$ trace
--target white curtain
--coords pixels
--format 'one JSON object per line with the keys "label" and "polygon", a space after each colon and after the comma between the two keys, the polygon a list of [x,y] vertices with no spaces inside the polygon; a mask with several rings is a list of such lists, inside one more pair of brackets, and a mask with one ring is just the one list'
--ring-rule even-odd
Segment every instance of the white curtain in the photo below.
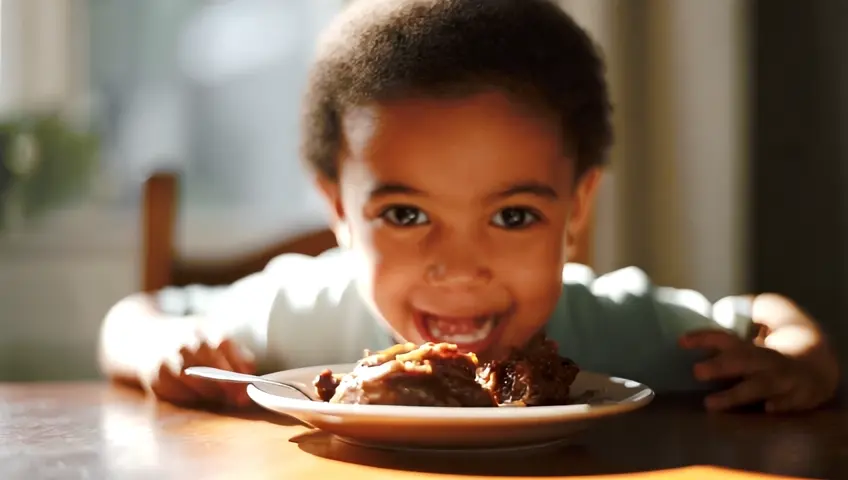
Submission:
{"label": "white curtain", "polygon": [[747,0],[561,0],[564,8],[591,33],[604,51],[615,110],[616,144],[598,202],[594,227],[593,264],[601,273],[632,264],[642,268],[659,284],[697,289],[712,299],[747,289],[748,194],[747,189],[748,152],[747,89]]}
{"label": "white curtain", "polygon": [[62,109],[70,113],[83,113],[74,111],[83,107],[87,85],[87,32],[85,2],[80,0],[1,0],[0,5],[0,91],[0,114],[6,114],[32,108]]}

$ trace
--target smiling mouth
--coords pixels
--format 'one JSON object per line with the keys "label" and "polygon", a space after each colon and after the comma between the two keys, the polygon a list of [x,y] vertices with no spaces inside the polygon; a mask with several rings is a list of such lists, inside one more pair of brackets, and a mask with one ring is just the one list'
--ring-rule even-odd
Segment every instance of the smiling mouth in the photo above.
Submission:
{"label": "smiling mouth", "polygon": [[418,329],[426,341],[437,343],[449,343],[457,345],[461,350],[468,352],[476,352],[484,350],[492,344],[500,332],[501,328],[504,324],[504,314],[489,314],[467,317],[451,317],[431,314],[424,312],[417,312],[415,316]]}

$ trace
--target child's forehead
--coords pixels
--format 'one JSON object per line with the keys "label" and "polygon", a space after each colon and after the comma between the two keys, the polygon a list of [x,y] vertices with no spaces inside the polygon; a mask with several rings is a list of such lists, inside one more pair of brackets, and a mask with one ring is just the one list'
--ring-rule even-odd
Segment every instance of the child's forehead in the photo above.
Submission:
{"label": "child's forehead", "polygon": [[571,154],[571,142],[560,117],[551,109],[546,108],[535,102],[525,101],[495,88],[462,95],[417,95],[365,103],[345,109],[342,118],[342,134],[346,146],[352,149],[365,148],[368,143],[381,143],[400,144],[413,147],[420,143],[431,144],[439,140],[448,141],[445,147],[478,142],[479,149],[498,142],[502,147],[512,144],[515,148],[530,149],[556,149],[566,156]]}
{"label": "child's forehead", "polygon": [[542,109],[531,108],[496,92],[486,92],[470,96],[442,98],[416,97],[368,104],[347,111],[342,122],[346,146],[341,163],[358,163],[358,168],[367,170],[367,175],[382,181],[398,181],[428,184],[428,189],[492,189],[519,183],[567,184],[573,168],[573,162],[565,145],[561,124],[555,115]]}

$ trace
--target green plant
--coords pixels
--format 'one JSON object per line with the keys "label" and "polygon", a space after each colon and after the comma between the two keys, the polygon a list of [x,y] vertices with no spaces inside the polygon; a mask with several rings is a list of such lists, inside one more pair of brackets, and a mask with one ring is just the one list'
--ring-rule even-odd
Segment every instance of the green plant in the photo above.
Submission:
{"label": "green plant", "polygon": [[95,137],[88,132],[75,129],[57,114],[23,116],[0,123],[0,171],[0,203],[0,230],[5,222],[3,212],[8,212],[11,201],[15,203],[14,207],[24,219],[30,219],[48,210],[79,198],[87,192],[97,164],[98,144]]}

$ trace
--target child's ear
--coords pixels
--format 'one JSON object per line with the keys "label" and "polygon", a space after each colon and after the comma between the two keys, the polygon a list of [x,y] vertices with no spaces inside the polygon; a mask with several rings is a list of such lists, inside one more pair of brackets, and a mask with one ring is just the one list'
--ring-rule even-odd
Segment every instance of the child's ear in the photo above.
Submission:
{"label": "child's ear", "polygon": [[338,181],[329,178],[322,174],[316,175],[316,182],[328,205],[331,216],[331,228],[335,234],[339,247],[350,247],[350,233],[343,206],[341,196],[341,189]]}
{"label": "child's ear", "polygon": [[584,173],[576,185],[571,204],[567,236],[569,258],[573,257],[573,251],[578,239],[585,231],[591,219],[596,196],[603,172],[601,168],[597,167],[593,167]]}

